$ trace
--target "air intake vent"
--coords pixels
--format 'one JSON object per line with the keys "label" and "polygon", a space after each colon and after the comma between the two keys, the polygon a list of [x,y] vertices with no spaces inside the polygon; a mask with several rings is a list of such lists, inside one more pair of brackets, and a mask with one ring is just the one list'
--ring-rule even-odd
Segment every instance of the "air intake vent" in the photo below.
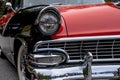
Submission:
{"label": "air intake vent", "polygon": [[41,42],[37,48],[37,49],[42,48],[60,48],[66,51],[68,54],[70,58],[69,62],[70,61],[73,61],[71,62],[78,61],[83,61],[83,57],[85,53],[85,51],[88,51],[92,53],[93,55],[93,61],[98,61],[102,62],[107,61],[119,61],[120,59],[120,38],[116,37],[115,38],[113,37],[108,38],[110,37],[105,38],[107,37],[103,38],[103,37],[101,38],[95,38],[97,39],[93,38],[94,39],[90,38],[85,38],[83,39],[79,38],[63,39],[61,41],[61,39],[50,41]]}

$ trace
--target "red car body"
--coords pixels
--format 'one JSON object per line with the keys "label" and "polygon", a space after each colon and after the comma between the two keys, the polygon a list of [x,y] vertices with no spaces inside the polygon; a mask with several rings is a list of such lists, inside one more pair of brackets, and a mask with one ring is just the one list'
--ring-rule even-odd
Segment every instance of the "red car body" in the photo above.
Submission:
{"label": "red car body", "polygon": [[59,32],[53,36],[52,37],[54,38],[67,37],[65,36],[70,37],[87,36],[94,36],[111,35],[119,35],[120,31],[120,25],[119,27],[120,21],[119,23],[120,19],[120,12],[118,7],[111,3],[105,3],[105,4],[89,5],[81,5],[83,6],[79,5],[75,6],[71,5],[65,6],[67,5],[63,6],[57,6],[62,16],[63,24],[62,22],[61,28]]}
{"label": "red car body", "polygon": [[[120,60],[120,7],[120,3],[102,3],[98,4],[89,4],[63,5],[59,4],[45,5],[37,5],[21,9],[16,14],[12,13],[9,17],[4,18],[9,21],[4,21],[0,24],[6,23],[6,24],[1,33],[2,37],[1,42],[1,54],[7,56],[8,60],[12,63],[17,67],[18,75],[19,80],[27,80],[25,79],[32,80],[115,80],[120,78],[120,70],[119,72],[120,66],[119,64]],[[20,2],[21,3],[24,1]]]}
{"label": "red car body", "polygon": [[4,27],[7,22],[10,18],[11,16],[15,14],[15,12],[10,12],[12,13],[8,13],[6,14],[1,17],[0,18],[0,27]]}

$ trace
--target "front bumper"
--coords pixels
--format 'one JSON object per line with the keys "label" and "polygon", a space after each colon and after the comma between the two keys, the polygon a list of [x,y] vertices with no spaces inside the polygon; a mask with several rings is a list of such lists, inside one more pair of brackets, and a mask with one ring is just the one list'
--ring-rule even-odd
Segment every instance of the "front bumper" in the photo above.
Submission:
{"label": "front bumper", "polygon": [[77,65],[72,64],[72,63],[68,65],[66,64],[62,65],[64,64],[61,64],[53,66],[48,66],[50,67],[46,66],[39,66],[38,68],[38,64],[34,63],[31,63],[31,61],[27,61],[30,62],[26,69],[29,74],[33,74],[34,77],[31,79],[38,80],[45,80],[43,79],[48,80],[116,80],[120,79],[119,76],[120,78],[120,65],[110,65],[112,64],[107,65],[103,64],[105,65],[97,64],[99,65],[92,65],[92,61],[93,57],[91,53],[89,51],[85,56],[84,63],[82,64],[78,63],[80,64],[77,63]]}
{"label": "front bumper", "polygon": [[[27,69],[32,70],[28,72],[34,72],[34,75],[38,78],[40,78],[35,80],[45,80],[43,79],[48,80],[84,80],[83,71],[83,67],[81,66],[74,66],[72,67],[56,68],[57,67],[53,68],[38,68],[30,67]],[[120,77],[117,75],[114,74],[118,71],[118,69],[120,66],[120,65],[100,65],[98,66],[97,64],[96,66],[92,66],[92,80],[104,80],[102,79],[107,80],[116,80]]]}
{"label": "front bumper", "polygon": [[[62,53],[60,54],[64,54],[69,57],[66,57],[67,61],[63,64],[59,64],[54,66],[45,67],[47,66],[42,66],[38,67],[39,64],[35,65],[28,64],[27,69],[29,74],[34,74],[35,79],[33,80],[120,80],[120,67],[119,63],[120,59],[118,48],[119,48],[118,43],[119,36],[111,36],[107,37],[103,36],[101,37],[97,36],[99,37],[91,37],[75,38],[59,39],[55,40],[38,42],[35,46],[34,52],[33,55],[39,54],[40,56],[41,54],[47,56],[51,54],[52,55],[55,55],[55,50],[59,50],[57,51]],[[93,56],[89,55],[88,58],[84,58],[87,53],[91,53],[92,55]],[[31,59],[35,59],[39,56],[36,57],[34,55]],[[93,65],[91,65],[92,63],[92,58],[93,60]],[[51,60],[51,62],[54,61],[56,60]],[[49,63],[50,61],[45,60],[48,62]],[[82,62],[83,62],[83,64],[79,63]],[[87,68],[84,67],[87,65]],[[42,58],[46,59],[45,57]],[[90,78],[87,78],[88,76]],[[48,52],[43,52],[46,51]],[[32,63],[35,64],[37,63]],[[52,53],[51,51],[52,49]],[[50,56],[52,57],[54,56]],[[84,64],[85,62],[85,66]],[[86,76],[87,74],[87,77]]]}

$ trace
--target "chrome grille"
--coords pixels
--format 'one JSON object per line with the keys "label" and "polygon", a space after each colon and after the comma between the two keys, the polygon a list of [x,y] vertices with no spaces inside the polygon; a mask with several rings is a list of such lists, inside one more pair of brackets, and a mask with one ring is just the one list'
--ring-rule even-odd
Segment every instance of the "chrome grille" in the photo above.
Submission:
{"label": "chrome grille", "polygon": [[85,52],[89,52],[88,51],[92,53],[93,55],[93,61],[119,61],[120,59],[120,39],[119,35],[118,37],[114,36],[116,37],[95,37],[97,38],[93,37],[89,38],[85,37],[86,38],[82,37],[84,38],[73,38],[59,39],[55,40],[47,41],[40,42],[38,47],[37,48],[37,49],[44,48],[60,48],[66,51],[68,54],[70,58],[69,62],[70,61],[83,61],[83,59]]}

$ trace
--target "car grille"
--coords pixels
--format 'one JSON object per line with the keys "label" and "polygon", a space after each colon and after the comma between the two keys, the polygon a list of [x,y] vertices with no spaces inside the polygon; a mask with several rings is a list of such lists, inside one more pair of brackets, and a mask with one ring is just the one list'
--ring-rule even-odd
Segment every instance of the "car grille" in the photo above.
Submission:
{"label": "car grille", "polygon": [[116,37],[116,36],[114,37],[94,37],[86,38],[88,37],[76,38],[71,38],[59,39],[55,40],[47,41],[40,42],[39,47],[38,45],[39,50],[41,48],[60,48],[64,50],[68,53],[70,59],[68,60],[73,62],[78,61],[83,61],[85,53],[87,52],[91,52],[93,56],[93,61],[119,61],[120,59],[120,37]]}

